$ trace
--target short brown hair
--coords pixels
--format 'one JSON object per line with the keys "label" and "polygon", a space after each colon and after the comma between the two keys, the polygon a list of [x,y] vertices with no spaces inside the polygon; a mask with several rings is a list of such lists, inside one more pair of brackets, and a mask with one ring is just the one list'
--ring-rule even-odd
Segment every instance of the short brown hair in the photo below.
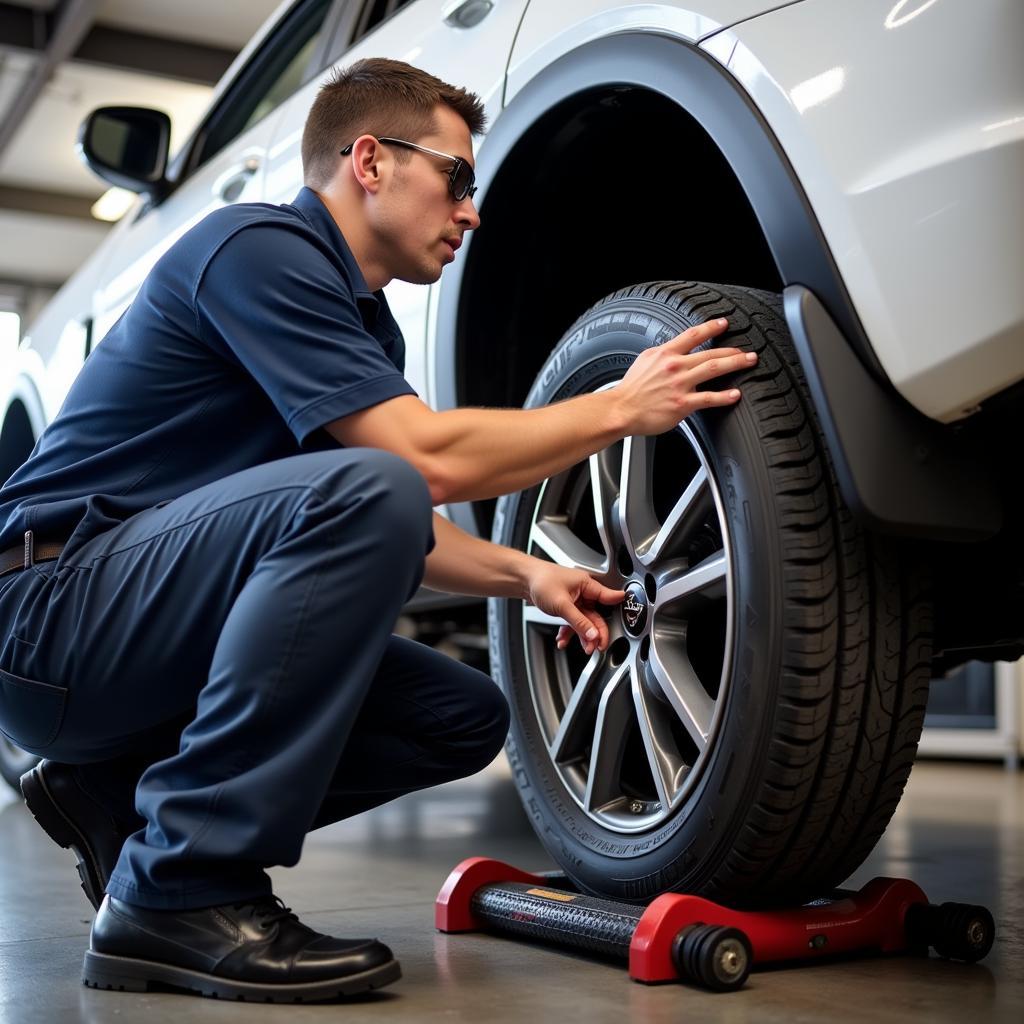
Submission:
{"label": "short brown hair", "polygon": [[[430,74],[403,62],[382,58],[362,59],[345,69],[338,69],[320,89],[306,119],[301,146],[304,182],[311,188],[324,188],[333,177],[338,166],[340,150],[363,134],[395,137],[415,141],[438,130],[434,113],[439,104],[447,105],[464,119],[473,136],[484,132],[485,118],[483,104],[478,96],[460,87],[451,86]],[[396,159],[407,160],[412,155],[398,149]]]}

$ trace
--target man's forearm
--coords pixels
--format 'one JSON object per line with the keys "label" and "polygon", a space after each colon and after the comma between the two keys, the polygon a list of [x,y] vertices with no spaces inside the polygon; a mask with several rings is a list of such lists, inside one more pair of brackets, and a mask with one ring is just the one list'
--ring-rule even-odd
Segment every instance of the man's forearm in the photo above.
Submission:
{"label": "man's forearm", "polygon": [[535,485],[616,442],[628,433],[628,425],[611,391],[584,395],[543,408],[520,410],[466,408],[442,412],[433,417],[431,431],[423,444],[436,463],[446,502],[484,499],[510,493]]}
{"label": "man's forearm", "polygon": [[526,574],[529,563],[535,560],[522,552],[473,537],[436,512],[433,521],[436,545],[427,558],[423,584],[430,589],[451,593],[484,596],[527,598]]}

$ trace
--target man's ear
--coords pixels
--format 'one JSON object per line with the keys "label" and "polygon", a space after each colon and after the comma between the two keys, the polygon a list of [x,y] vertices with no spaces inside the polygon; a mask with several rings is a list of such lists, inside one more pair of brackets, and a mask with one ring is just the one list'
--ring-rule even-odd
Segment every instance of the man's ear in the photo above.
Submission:
{"label": "man's ear", "polygon": [[357,183],[369,194],[376,194],[381,185],[382,162],[386,159],[383,146],[371,135],[366,134],[359,137],[353,145],[352,152],[349,157]]}

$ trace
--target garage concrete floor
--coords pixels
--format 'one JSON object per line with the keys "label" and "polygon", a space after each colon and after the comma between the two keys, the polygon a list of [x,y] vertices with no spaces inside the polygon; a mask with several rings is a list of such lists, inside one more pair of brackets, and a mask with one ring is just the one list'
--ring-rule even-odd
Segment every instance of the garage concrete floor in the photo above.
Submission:
{"label": "garage concrete floor", "polygon": [[377,935],[395,950],[403,965],[403,980],[379,993],[343,1004],[284,1006],[227,1003],[172,993],[129,994],[86,989],[78,978],[92,913],[78,885],[72,856],[53,845],[9,791],[0,794],[0,1024],[131,1021],[168,1022],[447,1021],[559,1021],[744,1022],[897,1021],[1016,1022],[1024,1020],[1024,777],[987,765],[923,763],[916,766],[902,806],[879,848],[849,884],[858,886],[876,875],[908,875],[935,901],[981,902],[993,910],[999,931],[995,949],[981,965],[969,966],[930,959],[888,958],[754,972],[743,991],[718,995],[676,985],[648,987],[630,982],[624,970],[568,954],[483,935],[444,936],[432,929],[432,901],[449,870],[467,855],[489,855],[536,871],[552,868],[526,822],[502,759],[476,778],[413,796],[309,836],[300,866],[273,871],[276,891],[313,927],[342,936]]}

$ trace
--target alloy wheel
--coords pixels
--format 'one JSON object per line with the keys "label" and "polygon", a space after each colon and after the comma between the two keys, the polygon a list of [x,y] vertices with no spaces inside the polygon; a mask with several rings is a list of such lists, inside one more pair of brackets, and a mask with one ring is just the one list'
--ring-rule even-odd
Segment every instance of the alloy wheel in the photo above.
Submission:
{"label": "alloy wheel", "polygon": [[628,437],[542,485],[533,511],[528,553],[588,572],[612,588],[627,590],[626,602],[611,611],[609,647],[588,657],[576,641],[559,651],[553,640],[562,620],[524,604],[522,624],[528,686],[551,762],[570,795],[594,822],[614,832],[634,833],[659,827],[681,810],[708,761],[728,694],[733,631],[733,585],[729,539],[719,487],[697,434],[683,421],[672,431],[656,437]]}

